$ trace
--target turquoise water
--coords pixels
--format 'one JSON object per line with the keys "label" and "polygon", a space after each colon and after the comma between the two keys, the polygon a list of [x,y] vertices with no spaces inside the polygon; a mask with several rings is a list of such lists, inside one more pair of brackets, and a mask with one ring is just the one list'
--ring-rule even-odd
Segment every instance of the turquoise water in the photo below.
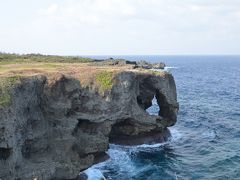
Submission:
{"label": "turquoise water", "polygon": [[[165,62],[174,76],[177,86],[178,100],[180,104],[180,108],[177,125],[170,128],[173,137],[166,143],[153,145],[145,145],[130,147],[126,146],[110,145],[109,153],[110,159],[87,170],[90,179],[96,179],[101,178],[102,174],[108,179],[117,180],[125,179],[148,180],[157,180],[161,179],[165,180],[198,179],[240,179],[240,56],[124,56],[124,58],[131,60],[139,60],[143,59],[154,62],[163,61]],[[152,106],[148,112],[157,114],[158,108],[155,101]]]}

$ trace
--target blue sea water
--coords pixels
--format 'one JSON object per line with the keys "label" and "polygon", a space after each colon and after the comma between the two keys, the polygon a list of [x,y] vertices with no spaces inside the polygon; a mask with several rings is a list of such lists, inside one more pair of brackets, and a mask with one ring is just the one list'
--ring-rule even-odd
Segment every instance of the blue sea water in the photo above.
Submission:
{"label": "blue sea water", "polygon": [[[153,62],[164,61],[167,65],[169,70],[174,76],[177,88],[178,98],[180,108],[176,125],[170,128],[172,137],[168,142],[154,145],[128,146],[111,145],[108,153],[111,157],[108,161],[95,165],[86,171],[90,179],[95,180],[101,178],[102,174],[107,180],[123,180],[127,179],[138,180],[171,180],[220,179],[228,179],[232,180],[236,179],[240,179],[240,56],[118,56],[130,60],[145,60]],[[157,114],[158,108],[154,101],[153,106],[149,109],[150,113]]]}

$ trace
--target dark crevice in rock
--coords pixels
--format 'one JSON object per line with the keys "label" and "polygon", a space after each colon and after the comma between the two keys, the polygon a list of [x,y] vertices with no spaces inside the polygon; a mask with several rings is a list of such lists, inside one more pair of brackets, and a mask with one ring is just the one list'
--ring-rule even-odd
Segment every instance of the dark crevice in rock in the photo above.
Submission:
{"label": "dark crevice in rock", "polygon": [[105,152],[97,152],[99,153],[94,153],[94,164],[97,164],[104,161],[108,160],[110,158],[108,154]]}
{"label": "dark crevice in rock", "polygon": [[37,154],[46,153],[48,151],[49,147],[49,146],[44,138],[37,138],[33,139],[29,139],[25,140],[25,141],[22,147],[21,151],[24,158],[28,158],[27,159],[32,157],[33,156],[37,156]]}
{"label": "dark crevice in rock", "polygon": [[75,110],[71,109],[67,110],[67,112],[65,116],[68,118],[69,117],[73,116],[75,114]]}
{"label": "dark crevice in rock", "polygon": [[135,133],[135,129],[134,124],[131,119],[126,119],[124,120],[119,122],[113,125],[110,133],[110,140],[112,136],[113,137],[125,136],[129,135],[129,136],[134,134]]}
{"label": "dark crevice in rock", "polygon": [[0,128],[0,143],[1,141],[4,137],[5,127],[1,127],[3,128]]}
{"label": "dark crevice in rock", "polygon": [[82,153],[80,149],[82,149],[76,144],[75,143],[72,147],[72,150],[78,154],[80,158],[84,158],[88,156],[88,155],[92,155],[94,156],[94,160],[93,164],[96,164],[104,161],[108,159],[109,159],[109,155],[105,152],[88,153]]}
{"label": "dark crevice in rock", "polygon": [[84,133],[90,134],[94,134],[98,133],[98,127],[101,126],[102,123],[98,123],[92,122],[88,120],[84,119],[78,119],[78,122],[72,133],[73,136],[76,136],[79,130],[80,131]]}
{"label": "dark crevice in rock", "polygon": [[12,149],[10,148],[0,148],[0,160],[7,160],[10,156],[12,152]]}
{"label": "dark crevice in rock", "polygon": [[[148,144],[152,144],[159,143],[167,141],[170,136],[171,136],[170,131],[166,128],[165,128],[161,130],[160,129],[150,130],[152,131],[137,134],[133,135],[122,134],[120,135],[117,133],[120,131],[111,131],[109,142],[114,144],[129,145],[133,145]],[[115,130],[116,130],[118,125],[117,123]],[[114,133],[116,132],[117,134]]]}
{"label": "dark crevice in rock", "polygon": [[[163,129],[156,127],[149,131],[141,131],[142,128],[148,128],[146,127],[148,126],[137,123],[132,119],[126,119],[124,120],[119,122],[113,125],[110,133],[109,138],[110,143],[128,145],[129,145],[150,144],[163,142],[167,140],[169,136],[170,138],[170,133],[168,129],[166,128]],[[155,121],[157,121],[157,120],[161,121],[162,120],[160,118]]]}
{"label": "dark crevice in rock", "polygon": [[141,95],[137,96],[137,102],[141,108],[145,110],[152,106],[152,101],[154,97],[154,93],[153,95],[147,95],[149,96],[144,95]]}
{"label": "dark crevice in rock", "polygon": [[77,153],[80,158],[83,158],[87,156],[87,154],[81,153],[81,151],[78,145],[79,144],[74,143],[76,144],[73,144],[71,148],[72,148],[72,151]]}

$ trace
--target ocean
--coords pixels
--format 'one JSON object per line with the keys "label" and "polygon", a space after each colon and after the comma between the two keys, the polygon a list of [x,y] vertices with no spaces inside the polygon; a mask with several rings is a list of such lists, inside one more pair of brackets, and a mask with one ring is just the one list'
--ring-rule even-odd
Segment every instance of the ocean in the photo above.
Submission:
{"label": "ocean", "polygon": [[[94,58],[105,58],[109,57],[118,58],[122,58],[130,60],[146,60],[152,62],[165,62],[167,66],[167,70],[171,72],[174,76],[177,88],[178,100],[180,106],[177,123],[170,129],[172,136],[170,140],[164,143],[152,145],[129,146],[111,145],[108,151],[110,159],[105,162],[96,165],[86,170],[90,180],[95,180],[100,179],[104,176],[108,180],[123,180],[127,179],[136,180],[185,180],[206,179],[223,180],[228,179],[232,180],[236,179],[240,179],[240,56],[98,56]],[[157,114],[159,108],[154,100],[152,107],[148,111],[153,114]]]}

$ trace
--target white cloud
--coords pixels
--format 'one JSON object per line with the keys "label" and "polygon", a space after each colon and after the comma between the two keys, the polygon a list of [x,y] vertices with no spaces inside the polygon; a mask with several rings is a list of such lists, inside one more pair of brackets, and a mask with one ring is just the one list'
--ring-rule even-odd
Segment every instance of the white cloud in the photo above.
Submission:
{"label": "white cloud", "polygon": [[52,4],[50,5],[46,8],[39,9],[39,14],[46,15],[46,16],[53,15],[56,13],[57,13],[58,9],[59,9],[59,5],[57,4]]}
{"label": "white cloud", "polygon": [[[24,19],[25,23],[18,24],[16,19],[15,27],[2,26],[0,36],[2,42],[5,42],[3,47],[0,43],[0,48],[12,48],[13,44],[23,43],[20,47],[14,48],[18,51],[37,51],[56,54],[113,54],[176,54],[187,53],[191,54],[212,53],[240,53],[240,47],[237,42],[240,42],[240,16],[239,12],[240,2],[239,0],[174,0],[64,0],[52,3],[46,0],[50,4],[44,3],[38,5],[35,13],[29,18]],[[16,37],[10,41],[11,37]]]}
{"label": "white cloud", "polygon": [[46,18],[49,18],[56,21],[61,22],[64,24],[70,21],[71,22],[75,22],[77,26],[78,25],[83,23],[84,24],[94,24],[107,23],[111,23],[120,19],[132,18],[130,16],[134,16],[136,11],[134,6],[131,5],[131,4],[124,0],[110,0],[112,1],[106,0],[83,0],[79,1],[72,1],[72,3],[67,3],[67,2],[60,5],[54,4],[49,5],[46,9],[42,9],[39,11],[41,15],[46,16]]}
{"label": "white cloud", "polygon": [[[192,30],[196,27],[203,26],[211,27],[211,24],[216,24],[222,20],[227,21],[229,20],[234,21],[233,16],[232,18],[225,12],[235,12],[236,8],[235,4],[228,3],[227,5],[218,1],[214,0],[216,3],[210,3],[207,1],[202,1],[202,3],[194,3],[197,1],[187,0],[183,1],[171,0],[167,1],[163,0],[113,0],[86,0],[76,1],[72,1],[58,4],[52,4],[40,11],[45,18],[50,20],[54,23],[61,23],[63,26],[69,24],[69,23],[74,26],[80,26],[84,24],[106,26],[114,26],[117,24],[125,24],[126,21],[134,21],[134,23],[141,21],[143,24],[151,22],[152,23],[158,24],[162,23],[162,27],[169,30],[169,29],[182,30],[183,26]],[[226,14],[220,14],[224,12]]]}

